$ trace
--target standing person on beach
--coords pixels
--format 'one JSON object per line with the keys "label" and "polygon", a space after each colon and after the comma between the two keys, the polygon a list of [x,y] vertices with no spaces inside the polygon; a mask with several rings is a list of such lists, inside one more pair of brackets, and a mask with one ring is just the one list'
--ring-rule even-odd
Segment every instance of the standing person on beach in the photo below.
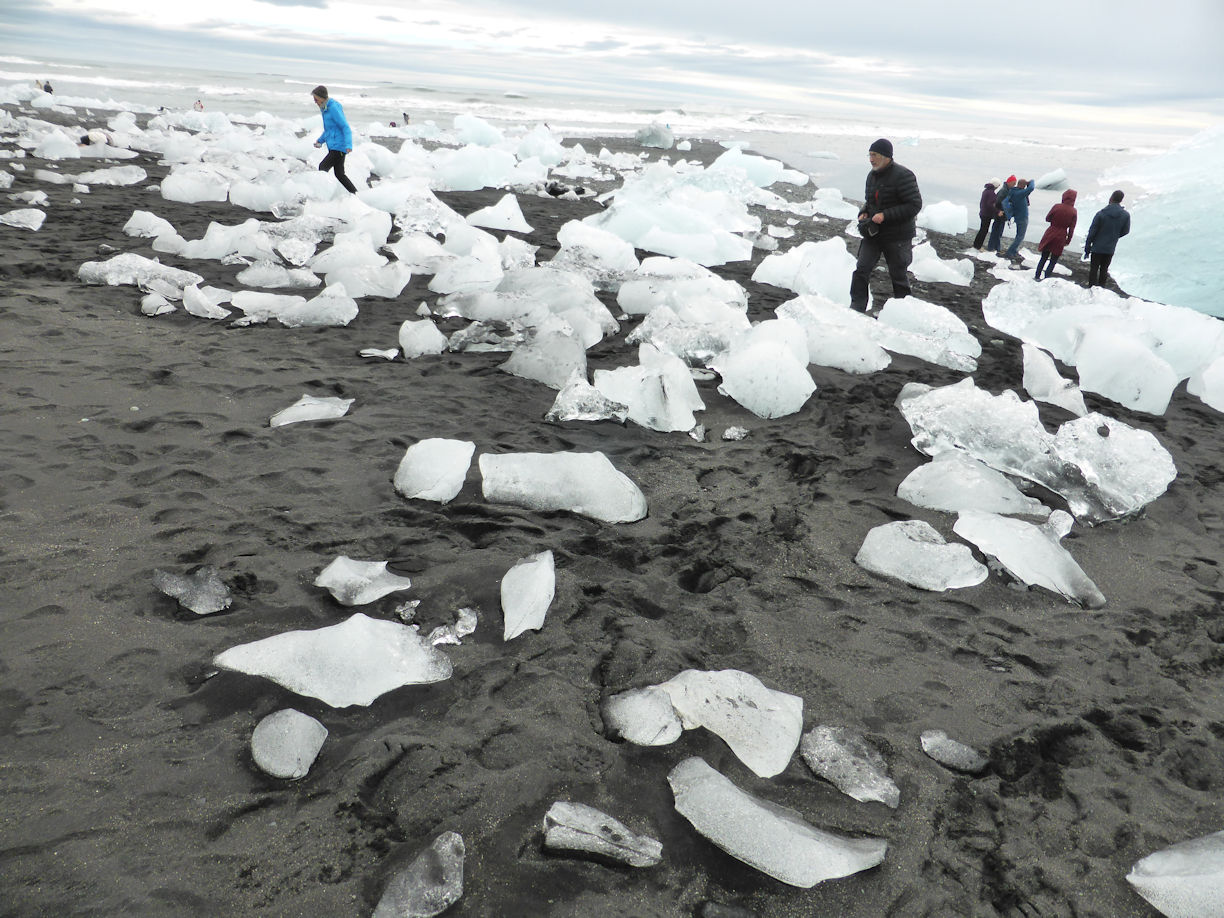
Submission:
{"label": "standing person on beach", "polygon": [[974,250],[981,251],[987,236],[990,227],[996,215],[996,208],[997,190],[1002,184],[1000,180],[993,179],[985,184],[980,200],[979,209],[980,227],[973,243]]}
{"label": "standing person on beach", "polygon": [[1054,205],[1047,215],[1046,220],[1050,225],[1039,241],[1038,246],[1041,256],[1036,268],[1036,280],[1041,281],[1043,267],[1045,267],[1045,277],[1049,279],[1065,247],[1071,241],[1077,221],[1077,212],[1074,206],[1077,196],[1076,190],[1065,190],[1062,196],[1061,203]]}
{"label": "standing person on beach", "polygon": [[1017,180],[1015,175],[1010,175],[1005,181],[1002,189],[998,191],[994,205],[995,216],[987,245],[989,251],[1001,256],[1002,236],[1008,218],[1003,208],[1006,200],[1016,185]]}
{"label": "standing person on beach", "polygon": [[906,271],[912,260],[912,240],[915,233],[915,220],[922,207],[922,201],[916,177],[910,169],[894,162],[892,143],[881,137],[870,145],[868,154],[871,167],[865,182],[865,201],[858,214],[858,228],[862,237],[850,289],[851,308],[866,313],[869,293],[869,277],[883,254],[892,284],[894,298],[908,297],[911,291]]}
{"label": "standing person on beach", "polygon": [[327,88],[321,84],[312,91],[312,98],[321,111],[324,130],[314,144],[315,149],[326,144],[328,152],[317,168],[321,171],[333,170],[338,182],[351,193],[356,194],[356,188],[345,174],[344,163],[346,155],[352,151],[352,134],[341,105],[335,100],[330,100]]}
{"label": "standing person on beach", "polygon": [[1036,186],[1033,180],[1020,179],[1015,189],[1008,195],[1003,207],[1004,211],[1015,223],[1015,237],[1004,257],[1015,259],[1019,257],[1019,249],[1025,238],[1029,217],[1029,198]]}
{"label": "standing person on beach", "polygon": [[1117,189],[1110,195],[1109,204],[1095,215],[1089,229],[1085,242],[1085,253],[1090,255],[1090,266],[1088,286],[1104,286],[1108,278],[1108,271],[1119,239],[1130,232],[1130,215],[1121,205],[1124,195],[1123,191]]}

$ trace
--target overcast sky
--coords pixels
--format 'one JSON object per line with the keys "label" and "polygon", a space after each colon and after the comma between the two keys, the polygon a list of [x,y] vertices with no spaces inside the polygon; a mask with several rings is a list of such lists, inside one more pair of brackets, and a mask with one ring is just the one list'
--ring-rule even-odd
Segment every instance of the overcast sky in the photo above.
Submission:
{"label": "overcast sky", "polygon": [[807,0],[460,0],[204,0],[0,0],[0,53],[44,55],[63,59],[148,61],[157,64],[310,75],[338,83],[346,74],[448,86],[573,89],[580,93],[613,90],[674,105],[702,97],[796,111],[902,107],[911,112],[945,109],[988,120],[997,112],[1026,106],[1069,121],[1081,116],[1192,130],[1224,120],[1223,0],[1027,0],[1013,5],[959,0],[866,0],[862,2]]}

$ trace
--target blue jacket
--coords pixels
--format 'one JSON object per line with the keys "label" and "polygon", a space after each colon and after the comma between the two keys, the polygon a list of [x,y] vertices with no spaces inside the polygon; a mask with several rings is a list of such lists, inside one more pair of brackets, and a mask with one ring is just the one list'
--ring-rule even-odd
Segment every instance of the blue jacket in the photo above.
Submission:
{"label": "blue jacket", "polygon": [[1114,254],[1119,239],[1130,232],[1130,215],[1120,204],[1111,203],[1097,213],[1094,217],[1085,240],[1085,253]]}
{"label": "blue jacket", "polygon": [[316,141],[324,144],[330,150],[346,152],[352,149],[352,133],[340,103],[334,99],[329,99],[324,106],[320,109],[323,122],[323,132]]}
{"label": "blue jacket", "polygon": [[1035,189],[1035,183],[1030,182],[1025,189],[1014,188],[1006,198],[1002,208],[1007,216],[1013,219],[1021,217],[1027,222],[1029,209],[1029,197]]}

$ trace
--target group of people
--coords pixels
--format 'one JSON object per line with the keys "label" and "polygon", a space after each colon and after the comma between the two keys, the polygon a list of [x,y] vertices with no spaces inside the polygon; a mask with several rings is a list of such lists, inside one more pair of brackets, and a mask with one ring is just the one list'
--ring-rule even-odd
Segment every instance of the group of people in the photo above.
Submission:
{"label": "group of people", "polygon": [[[871,168],[865,183],[864,202],[858,213],[857,222],[861,241],[850,289],[851,308],[866,312],[870,278],[881,256],[885,258],[895,299],[911,295],[907,271],[912,259],[912,244],[922,200],[914,172],[894,161],[892,143],[883,137],[870,144],[868,155]],[[979,213],[981,224],[972,246],[982,252],[984,241],[998,257],[1017,261],[1029,224],[1029,200],[1036,182],[1011,176],[1004,182],[993,180],[986,183],[981,197]],[[1083,247],[1090,261],[1088,287],[1106,285],[1108,271],[1119,239],[1130,232],[1130,214],[1122,207],[1123,191],[1117,189],[1110,195],[1109,204],[1094,216]],[[1071,242],[1077,221],[1076,190],[1066,190],[1046,216],[1049,226],[1038,243],[1040,258],[1036,267],[1036,280],[1050,277],[1065,247]],[[1002,250],[1002,234],[1009,220],[1015,223],[1015,238],[1006,252]]]}

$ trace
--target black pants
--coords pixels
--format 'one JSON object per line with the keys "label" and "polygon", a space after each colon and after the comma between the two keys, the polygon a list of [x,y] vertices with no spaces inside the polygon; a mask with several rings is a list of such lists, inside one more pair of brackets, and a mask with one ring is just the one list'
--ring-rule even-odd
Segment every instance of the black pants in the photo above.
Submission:
{"label": "black pants", "polygon": [[981,249],[986,239],[994,218],[993,215],[982,218],[979,230],[974,240],[973,245],[974,249]]}
{"label": "black pants", "polygon": [[320,171],[334,170],[334,175],[343,187],[351,193],[356,193],[356,188],[346,175],[344,170],[345,152],[329,149],[328,153],[318,166]]}
{"label": "black pants", "polygon": [[865,237],[861,240],[856,267],[852,275],[850,294],[851,307],[861,311],[866,311],[869,291],[869,278],[882,254],[885,259],[893,288],[893,298],[909,297],[911,290],[906,270],[912,261],[912,239],[881,239],[877,237]]}
{"label": "black pants", "polygon": [[1108,270],[1114,253],[1100,253],[1092,252],[1090,257],[1089,286],[1105,286],[1108,276]]}
{"label": "black pants", "polygon": [[1059,255],[1051,257],[1048,249],[1043,249],[1038,263],[1036,267],[1036,279],[1041,280],[1043,267],[1046,267],[1045,277],[1049,277],[1053,274],[1054,268],[1059,259]]}

